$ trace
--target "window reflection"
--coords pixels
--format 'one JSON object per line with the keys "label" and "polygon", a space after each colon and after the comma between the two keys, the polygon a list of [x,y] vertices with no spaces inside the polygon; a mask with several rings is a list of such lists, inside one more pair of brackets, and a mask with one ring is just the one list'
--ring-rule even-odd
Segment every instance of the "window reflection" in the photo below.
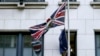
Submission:
{"label": "window reflection", "polygon": [[16,35],[4,35],[6,36],[0,35],[0,48],[4,48],[2,47],[9,48],[15,48],[16,46]]}
{"label": "window reflection", "polygon": [[24,48],[31,48],[31,39],[30,35],[26,35],[22,36],[24,37]]}
{"label": "window reflection", "polygon": [[0,56],[16,56],[16,37],[18,36],[14,35],[0,35]]}
{"label": "window reflection", "polygon": [[[32,49],[31,41],[32,41],[30,34],[28,32],[25,32],[25,33],[7,33],[7,32],[4,32],[2,33],[2,32],[0,33],[0,56],[16,56],[17,55],[16,53],[17,53],[17,51],[21,51],[21,52],[24,52],[22,53],[23,54],[23,56],[37,56],[37,54],[35,53],[34,49]],[[40,52],[40,54],[39,54],[40,56],[44,56],[42,55],[43,50],[42,50],[42,47]],[[25,40],[21,42],[18,42],[18,40],[21,40],[22,37]],[[18,47],[24,47],[22,49],[18,49]],[[40,41],[42,43],[43,40],[40,39]],[[22,43],[23,45],[19,45],[20,43]],[[18,38],[21,37],[20,39]],[[19,36],[21,34],[21,36]],[[24,46],[23,46],[24,45]],[[43,46],[43,45],[42,45]]]}
{"label": "window reflection", "polygon": [[96,56],[100,56],[100,32],[96,32],[95,35],[95,42],[96,46],[95,44],[96,48],[95,46],[96,50]]}

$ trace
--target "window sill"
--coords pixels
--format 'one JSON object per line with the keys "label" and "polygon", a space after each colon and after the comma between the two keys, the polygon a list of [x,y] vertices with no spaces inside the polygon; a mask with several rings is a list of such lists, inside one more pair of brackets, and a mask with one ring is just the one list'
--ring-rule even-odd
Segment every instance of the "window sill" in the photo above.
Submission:
{"label": "window sill", "polygon": [[49,4],[46,2],[25,2],[21,5],[20,6],[19,2],[0,2],[0,8],[8,8],[6,9],[11,8],[13,8],[11,9],[16,8],[14,9],[19,8],[32,9],[42,9],[47,8],[45,7]]}
{"label": "window sill", "polygon": [[90,5],[95,9],[100,9],[100,2],[90,2]]}
{"label": "window sill", "polygon": [[[80,2],[69,2],[70,9],[77,9],[80,4]],[[59,2],[58,4],[59,6],[65,2]]]}
{"label": "window sill", "polygon": [[29,29],[0,29],[0,32],[29,32]]}

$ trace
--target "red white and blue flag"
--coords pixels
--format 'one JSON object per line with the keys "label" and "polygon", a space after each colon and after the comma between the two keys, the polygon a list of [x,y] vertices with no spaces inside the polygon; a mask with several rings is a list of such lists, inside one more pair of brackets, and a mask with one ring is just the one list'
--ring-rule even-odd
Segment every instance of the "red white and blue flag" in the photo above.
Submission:
{"label": "red white and blue flag", "polygon": [[52,28],[58,26],[64,25],[65,15],[65,9],[66,3],[63,4],[51,15],[49,19],[47,19],[47,22],[34,26],[30,27],[31,36],[35,39],[37,40],[40,39],[41,36],[47,32],[49,28]]}
{"label": "red white and blue flag", "polygon": [[65,15],[65,9],[66,3],[63,4],[52,14],[48,20],[50,20],[48,21],[52,20],[51,23],[52,26],[50,27],[54,27],[64,25]]}
{"label": "red white and blue flag", "polygon": [[44,23],[34,26],[30,27],[30,30],[32,38],[34,38],[36,40],[40,39],[40,36],[41,38],[43,34],[47,32],[47,31],[46,27],[45,29],[46,23]]}

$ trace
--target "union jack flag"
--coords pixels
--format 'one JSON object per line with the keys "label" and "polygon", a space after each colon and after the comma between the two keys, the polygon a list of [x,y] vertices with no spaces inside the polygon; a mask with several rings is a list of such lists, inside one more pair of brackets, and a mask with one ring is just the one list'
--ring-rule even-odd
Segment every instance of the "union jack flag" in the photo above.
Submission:
{"label": "union jack flag", "polygon": [[46,23],[44,23],[30,27],[30,29],[39,30],[43,29],[46,25]]}
{"label": "union jack flag", "polygon": [[34,26],[30,27],[31,36],[35,39],[37,40],[41,38],[40,37],[48,31],[48,28],[52,28],[57,26],[64,25],[65,11],[65,9],[66,3],[63,4],[51,15],[49,19],[47,19],[47,22]]}
{"label": "union jack flag", "polygon": [[30,27],[30,30],[32,38],[34,38],[36,40],[40,39],[40,36],[41,38],[43,34],[47,32],[47,30],[45,26],[46,26],[46,23],[44,23],[34,26]]}
{"label": "union jack flag", "polygon": [[65,15],[65,9],[66,3],[64,3],[52,14],[48,20],[51,21],[49,20],[53,20],[51,22],[52,26],[50,27],[54,27],[64,25]]}

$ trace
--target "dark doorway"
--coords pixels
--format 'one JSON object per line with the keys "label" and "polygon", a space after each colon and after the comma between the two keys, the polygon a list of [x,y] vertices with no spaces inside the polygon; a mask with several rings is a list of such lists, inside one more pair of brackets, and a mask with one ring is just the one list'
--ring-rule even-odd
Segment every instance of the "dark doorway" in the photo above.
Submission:
{"label": "dark doorway", "polygon": [[77,35],[76,37],[77,33],[76,32],[72,32],[71,30],[70,35],[70,39],[71,51],[70,56],[77,56],[77,37],[76,39]]}

